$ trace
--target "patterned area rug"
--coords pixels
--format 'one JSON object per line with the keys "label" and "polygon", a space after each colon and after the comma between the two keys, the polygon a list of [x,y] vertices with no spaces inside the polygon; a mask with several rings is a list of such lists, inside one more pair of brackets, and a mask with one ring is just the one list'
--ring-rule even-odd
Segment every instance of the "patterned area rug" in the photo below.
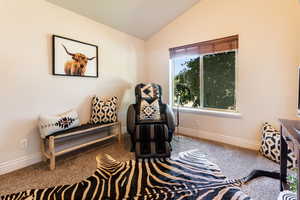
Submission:
{"label": "patterned area rug", "polygon": [[297,200],[297,197],[296,193],[294,193],[290,191],[284,191],[280,193],[277,200]]}
{"label": "patterned area rug", "polygon": [[97,157],[97,162],[98,168],[94,175],[78,183],[71,185],[64,185],[51,188],[41,189],[35,189],[0,197],[1,200],[30,199],[50,199],[73,200],[124,199],[158,199],[215,200],[251,200],[248,196],[241,191],[240,187],[244,179],[240,179],[228,180],[221,172],[218,166],[208,160],[198,150],[179,153],[179,157],[172,159],[161,159],[163,158],[132,160],[124,162],[119,162],[107,155],[101,157]]}

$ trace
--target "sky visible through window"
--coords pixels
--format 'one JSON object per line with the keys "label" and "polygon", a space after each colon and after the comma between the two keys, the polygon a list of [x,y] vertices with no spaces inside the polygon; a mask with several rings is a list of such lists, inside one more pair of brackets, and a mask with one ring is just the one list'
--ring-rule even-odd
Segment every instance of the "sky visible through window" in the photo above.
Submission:
{"label": "sky visible through window", "polygon": [[196,55],[192,56],[184,56],[177,58],[174,59],[174,74],[175,76],[179,74],[179,73],[185,69],[187,69],[185,63],[191,59],[195,59],[195,58],[199,57],[199,55]]}

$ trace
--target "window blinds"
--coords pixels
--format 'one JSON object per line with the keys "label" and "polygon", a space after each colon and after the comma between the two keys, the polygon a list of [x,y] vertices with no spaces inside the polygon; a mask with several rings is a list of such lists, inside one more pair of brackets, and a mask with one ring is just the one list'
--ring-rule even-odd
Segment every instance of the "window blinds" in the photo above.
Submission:
{"label": "window blinds", "polygon": [[238,49],[238,35],[233,35],[235,36],[231,36],[223,38],[213,40],[186,45],[169,49],[170,53],[170,57],[173,58],[184,56],[204,54],[216,53],[217,52],[228,51]]}

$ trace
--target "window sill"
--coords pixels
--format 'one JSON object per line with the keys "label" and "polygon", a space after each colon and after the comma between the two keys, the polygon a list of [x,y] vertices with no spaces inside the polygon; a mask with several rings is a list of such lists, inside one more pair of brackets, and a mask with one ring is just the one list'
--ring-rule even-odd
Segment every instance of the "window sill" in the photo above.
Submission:
{"label": "window sill", "polygon": [[[179,108],[179,111],[185,113],[190,113],[201,114],[215,116],[219,117],[232,118],[242,118],[242,114],[237,111],[222,111],[218,110],[204,109],[186,108],[181,108],[183,107]],[[177,107],[173,107],[174,112],[176,112],[177,111]]]}

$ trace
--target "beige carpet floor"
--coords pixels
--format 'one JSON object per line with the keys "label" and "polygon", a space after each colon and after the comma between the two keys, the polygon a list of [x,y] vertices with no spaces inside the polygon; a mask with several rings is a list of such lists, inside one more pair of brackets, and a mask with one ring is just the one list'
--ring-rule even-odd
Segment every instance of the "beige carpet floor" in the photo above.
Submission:
{"label": "beige carpet floor", "polygon": [[[50,171],[47,163],[42,162],[11,173],[0,176],[0,195],[7,194],[34,188],[43,188],[58,185],[75,183],[92,175],[96,168],[96,164],[95,157],[99,154],[107,153],[116,159],[122,161],[128,160],[134,158],[133,154],[129,152],[130,145],[128,137],[125,137],[121,145],[113,140],[88,147],[82,150],[58,157],[56,169],[54,171]],[[276,164],[261,156],[256,152],[227,145],[180,136],[176,136],[173,141],[173,150],[172,155],[175,156],[180,152],[193,149],[198,149],[208,156],[209,160],[219,165],[225,175],[229,178],[239,178],[248,175],[254,169],[275,170],[279,170],[279,165]],[[259,178],[242,187],[243,191],[255,200],[276,200],[279,193],[279,181],[269,178]]]}

